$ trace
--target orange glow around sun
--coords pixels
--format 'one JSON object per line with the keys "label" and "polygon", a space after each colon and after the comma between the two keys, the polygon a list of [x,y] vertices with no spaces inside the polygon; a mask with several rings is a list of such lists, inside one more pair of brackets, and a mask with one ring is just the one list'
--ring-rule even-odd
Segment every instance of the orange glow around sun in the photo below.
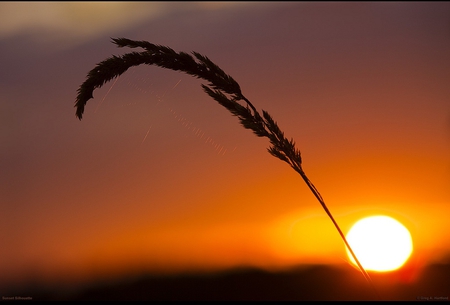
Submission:
{"label": "orange glow around sun", "polygon": [[[385,216],[370,216],[362,219],[355,223],[347,234],[346,237],[355,254],[363,267],[367,270],[382,272],[392,271],[402,267],[412,254],[413,248],[411,235],[407,228],[395,219]],[[348,249],[347,253],[353,264],[356,264]]]}

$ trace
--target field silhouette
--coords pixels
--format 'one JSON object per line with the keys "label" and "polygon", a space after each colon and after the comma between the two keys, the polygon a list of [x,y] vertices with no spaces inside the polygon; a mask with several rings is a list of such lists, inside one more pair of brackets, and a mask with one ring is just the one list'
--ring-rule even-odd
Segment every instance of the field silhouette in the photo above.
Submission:
{"label": "field silhouette", "polygon": [[[337,266],[325,265],[304,265],[286,271],[270,272],[259,269],[242,267],[220,272],[202,273],[187,273],[175,275],[158,276],[149,274],[136,275],[106,283],[92,283],[84,289],[74,293],[66,294],[56,291],[33,295],[33,300],[52,300],[83,301],[98,300],[109,301],[113,300],[132,301],[264,301],[334,300],[363,301],[378,300],[358,270],[348,265]],[[407,279],[404,272],[380,273],[370,273],[371,277],[382,300],[411,301],[422,300],[447,301],[450,294],[450,264],[432,264],[421,270],[416,279]]]}

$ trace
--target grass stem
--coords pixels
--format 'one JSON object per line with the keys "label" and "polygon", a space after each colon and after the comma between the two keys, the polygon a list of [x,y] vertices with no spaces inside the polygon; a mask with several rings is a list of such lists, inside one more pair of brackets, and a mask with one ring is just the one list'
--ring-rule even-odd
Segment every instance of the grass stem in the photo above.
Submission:
{"label": "grass stem", "polygon": [[176,71],[180,71],[208,82],[207,85],[202,84],[202,90],[237,117],[244,128],[252,130],[257,137],[267,137],[271,143],[267,151],[275,157],[287,163],[300,174],[331,220],[365,278],[370,284],[379,298],[378,294],[369,275],[359,261],[317,189],[308,178],[301,167],[302,161],[300,152],[296,147],[293,139],[288,140],[269,113],[263,110],[261,115],[253,104],[242,94],[239,84],[208,58],[196,52],[190,54],[183,52],[178,53],[166,46],[155,45],[146,41],[136,41],[124,38],[116,38],[112,41],[119,47],[142,48],[143,52],[132,52],[119,56],[113,56],[99,63],[88,73],[87,78],[79,88],[75,104],[77,117],[81,120],[87,101],[92,98],[94,89],[102,87],[107,82],[118,77],[130,68],[142,64],[153,65]]}

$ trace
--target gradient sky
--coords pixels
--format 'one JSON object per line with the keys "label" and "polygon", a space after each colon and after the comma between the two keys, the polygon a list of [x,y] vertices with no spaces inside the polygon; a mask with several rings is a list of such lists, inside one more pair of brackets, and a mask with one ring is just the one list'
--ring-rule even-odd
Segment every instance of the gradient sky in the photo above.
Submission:
{"label": "gradient sky", "polygon": [[219,268],[241,265],[275,268],[304,263],[344,263],[348,260],[340,237],[307,186],[289,166],[267,153],[268,141],[244,129],[232,115],[201,91],[201,81],[180,73],[147,66],[130,69],[123,76],[94,92],[94,99],[88,102],[82,122],[76,119],[74,106],[76,91],[94,65],[109,56],[126,52],[110,43],[110,37],[123,37],[166,45],[178,51],[196,51],[209,57],[240,83],[243,93],[257,108],[268,110],[288,137],[294,138],[303,158],[303,169],[321,193],[344,232],[363,215],[384,214],[400,219],[412,233],[415,251],[412,259],[420,265],[445,259],[450,250],[450,102],[450,2],[439,2],[279,3],[108,2],[43,3],[1,2],[0,7],[0,197],[0,271],[2,284],[34,279],[54,282],[140,270],[158,272]]}

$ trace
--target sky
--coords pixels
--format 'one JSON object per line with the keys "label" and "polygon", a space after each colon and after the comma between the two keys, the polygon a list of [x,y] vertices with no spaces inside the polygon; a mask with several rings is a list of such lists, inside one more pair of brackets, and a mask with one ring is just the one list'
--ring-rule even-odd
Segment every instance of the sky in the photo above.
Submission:
{"label": "sky", "polygon": [[258,108],[269,112],[289,138],[293,138],[302,154],[304,170],[321,194],[344,232],[361,217],[382,214],[397,218],[410,230],[415,245],[411,262],[418,266],[449,260],[450,238],[448,219],[450,212],[450,85],[450,4],[446,2],[200,2],[1,2],[0,7],[0,205],[0,263],[1,285],[26,281],[74,281],[141,270],[156,272],[204,271],[247,265],[273,270],[301,264],[348,264],[343,242],[316,199],[298,175],[289,166],[267,153],[268,139],[256,137],[223,108],[201,91],[201,81],[180,73],[147,66],[135,67],[95,92],[80,122],[75,116],[76,91],[94,65],[112,55],[128,52],[112,45],[110,37],[123,37],[166,45],[177,51],[196,51],[209,57],[240,84],[243,94]]}

